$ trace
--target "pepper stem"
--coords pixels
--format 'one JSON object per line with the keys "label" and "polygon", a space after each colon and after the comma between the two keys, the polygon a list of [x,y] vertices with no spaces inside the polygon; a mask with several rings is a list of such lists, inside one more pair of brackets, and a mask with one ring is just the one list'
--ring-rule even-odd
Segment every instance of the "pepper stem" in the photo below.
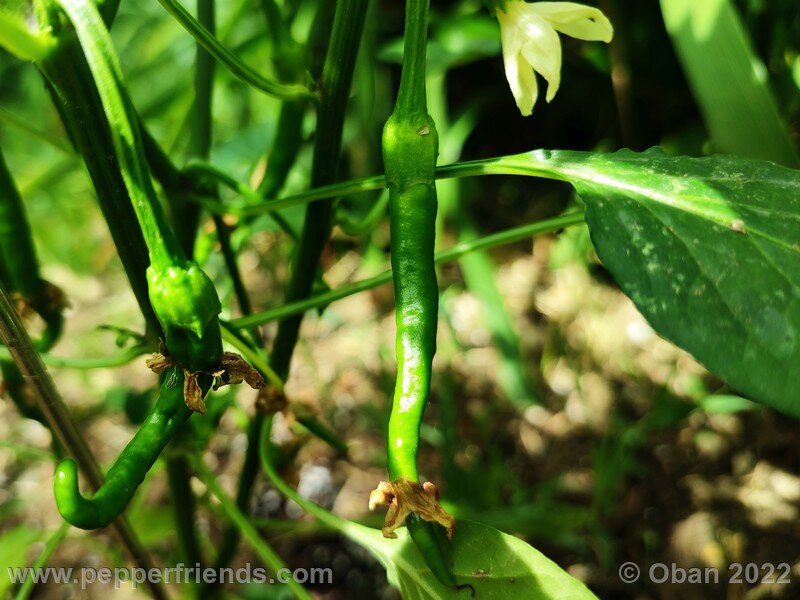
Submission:
{"label": "pepper stem", "polygon": [[406,5],[406,15],[404,37],[403,65],[394,116],[403,121],[409,122],[427,115],[426,82],[426,58],[429,0],[407,0]]}

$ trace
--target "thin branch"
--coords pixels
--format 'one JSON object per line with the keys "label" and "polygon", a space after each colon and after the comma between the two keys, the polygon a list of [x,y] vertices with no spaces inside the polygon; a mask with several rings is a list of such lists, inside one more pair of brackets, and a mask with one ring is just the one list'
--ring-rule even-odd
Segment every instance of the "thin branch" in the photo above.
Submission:
{"label": "thin branch", "polygon": [[[391,281],[391,270],[386,270],[376,276],[301,300],[284,304],[273,309],[229,321],[228,326],[238,328],[247,328],[268,323],[328,305],[333,302],[357,293],[378,287]],[[460,243],[446,250],[437,253],[435,261],[439,264],[453,261],[470,252],[488,249],[493,247],[516,242],[540,234],[553,232],[584,221],[583,212],[578,212],[510,229],[467,242]]]}
{"label": "thin branch", "polygon": [[226,48],[179,3],[175,0],[159,0],[160,4],[218,61],[228,69],[231,73],[244,82],[270,95],[283,99],[316,99],[317,95],[305,86],[296,84],[286,84],[267,79],[242,62],[239,58]]}
{"label": "thin branch", "polygon": [[[9,350],[18,367],[30,385],[35,401],[48,423],[50,429],[62,445],[76,461],[94,490],[98,489],[103,483],[103,477],[94,456],[74,422],[67,408],[31,339],[24,328],[4,287],[0,281],[0,337]],[[138,567],[150,571],[154,566],[128,521],[123,516],[114,521],[113,526]],[[160,586],[153,584],[149,586],[154,597],[166,600],[166,595]]]}
{"label": "thin branch", "polygon": [[[259,557],[274,573],[288,568],[281,558],[262,538],[259,533],[230,497],[225,493],[214,475],[202,462],[196,455],[193,461],[194,467],[198,477],[220,503],[223,511],[236,528],[248,542]],[[311,595],[298,583],[290,577],[286,584],[293,593],[296,598],[304,600],[311,600]]]}

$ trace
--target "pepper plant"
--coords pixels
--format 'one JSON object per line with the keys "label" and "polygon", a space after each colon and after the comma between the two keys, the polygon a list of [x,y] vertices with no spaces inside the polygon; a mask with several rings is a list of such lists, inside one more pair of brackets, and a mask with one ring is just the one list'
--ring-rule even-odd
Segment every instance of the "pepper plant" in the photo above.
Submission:
{"label": "pepper plant", "polygon": [[[800,415],[800,382],[793,367],[800,354],[800,272],[798,268],[800,175],[792,147],[758,159],[734,154],[697,158],[667,154],[658,149],[609,153],[535,149],[519,154],[442,165],[439,139],[455,139],[456,133],[437,128],[433,111],[452,129],[441,89],[429,111],[428,85],[448,69],[428,54],[430,1],[407,0],[401,12],[366,0],[258,2],[271,52],[272,69],[253,68],[224,42],[214,0],[198,0],[196,16],[177,0],[157,0],[195,42],[194,95],[185,123],[187,150],[183,160],[154,135],[130,90],[111,35],[119,9],[119,0],[32,0],[0,8],[0,47],[38,70],[68,136],[72,153],[82,160],[145,324],[124,356],[92,362],[99,366],[139,360],[159,377],[158,398],[131,441],[103,477],[44,366],[60,360],[51,352],[61,336],[69,289],[62,292],[42,278],[22,195],[0,154],[0,269],[4,389],[21,413],[50,427],[56,457],[53,498],[66,523],[91,530],[113,524],[134,561],[145,567],[151,562],[123,513],[160,456],[165,453],[180,545],[185,561],[223,568],[231,564],[242,537],[271,570],[285,565],[252,525],[251,497],[260,474],[317,520],[366,547],[386,569],[390,580],[406,597],[473,597],[592,598],[592,592],[530,546],[509,535],[450,513],[460,498],[443,495],[419,459],[420,431],[429,402],[439,319],[438,266],[477,252],[586,223],[600,261],[660,335],[685,349],[744,396],[791,416]],[[270,436],[276,413],[296,421],[345,457],[349,447],[335,427],[297,409],[286,388],[305,313],[389,282],[393,283],[396,319],[396,378],[386,434],[386,481],[376,481],[364,505],[388,508],[381,531],[342,519],[299,495],[280,476],[295,456],[276,448]],[[510,95],[523,117],[536,112],[539,74],[547,81],[546,102],[554,101],[561,82],[561,34],[590,42],[612,42],[613,24],[599,9],[574,3],[488,0],[484,9],[495,18]],[[561,214],[479,237],[468,217],[459,218],[463,241],[437,251],[437,181],[492,175],[547,179],[572,184],[581,201]],[[347,109],[364,93],[357,60],[367,65],[370,10],[404,18],[399,81],[379,138],[370,131],[383,175],[350,180],[342,158],[349,142]],[[213,164],[213,100],[220,70],[271,100],[276,112],[266,168],[259,178],[242,179]],[[260,391],[246,424],[247,444],[234,498],[228,497],[203,459],[203,451],[227,407],[216,390],[243,382]],[[266,215],[270,216],[292,253],[283,275],[284,299],[257,312],[238,265],[253,223]],[[391,269],[370,278],[332,288],[325,283],[324,257],[336,225],[351,235],[368,237],[382,218],[389,221]],[[213,556],[202,548],[196,522],[197,499],[193,476],[218,501],[224,524]],[[304,190],[284,192],[303,154],[310,117],[314,117],[310,168]],[[381,191],[368,206],[351,209],[350,195]],[[238,316],[220,301],[219,287],[232,288]],[[445,214],[459,213],[457,189],[450,187]],[[516,340],[507,318],[499,318],[500,340]],[[228,274],[209,277],[209,266],[218,255]],[[200,598],[222,593],[212,583],[192,590]],[[662,0],[668,25],[679,1]],[[85,496],[79,490],[79,471],[95,489]],[[295,597],[310,597],[301,584],[288,584]],[[274,337],[264,336],[263,325],[278,322]],[[215,249],[197,252],[211,238]],[[45,326],[31,327],[33,313]]]}

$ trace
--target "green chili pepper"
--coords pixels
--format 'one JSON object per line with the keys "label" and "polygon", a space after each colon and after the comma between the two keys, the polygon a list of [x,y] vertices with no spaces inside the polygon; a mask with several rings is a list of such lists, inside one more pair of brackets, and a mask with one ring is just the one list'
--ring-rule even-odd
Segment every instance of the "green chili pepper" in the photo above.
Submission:
{"label": "green chili pepper", "polygon": [[136,115],[121,85],[123,78],[119,62],[108,32],[95,6],[88,0],[58,0],[74,27],[90,68],[107,120],[116,158],[148,251],[150,264],[146,271],[149,301],[164,331],[167,348],[174,359],[190,372],[212,369],[219,361],[222,351],[218,317],[221,306],[212,282],[195,263],[188,261],[174,233],[169,227],[153,187],[145,158],[144,146]]}
{"label": "green chili pepper", "polygon": [[158,269],[151,266],[148,270],[148,280],[151,302],[165,332],[166,345],[172,357],[191,372],[212,370],[219,363],[222,353],[221,333],[218,316],[221,311],[221,305],[212,282],[196,263],[187,261],[180,265],[172,265]]}
{"label": "green chili pepper", "polygon": [[3,156],[0,151],[0,250],[6,258],[10,281],[6,288],[29,298],[34,298],[42,293],[44,284],[39,274],[39,266],[34,249],[30,227],[24,211],[22,200],[14,184]]}
{"label": "green chili pepper", "polygon": [[41,316],[47,326],[42,338],[37,345],[43,351],[50,349],[60,336],[63,324],[63,300],[60,291],[41,277],[37,258],[30,228],[21,197],[14,183],[3,156],[0,151],[0,254],[4,259],[0,275],[7,289],[20,297],[23,304]]}
{"label": "green chili pepper", "polygon": [[78,472],[76,463],[71,459],[64,460],[58,466],[55,473],[54,490],[57,507],[63,518],[76,527],[87,529],[106,527],[123,511],[166,445],[192,413],[185,405],[183,394],[183,375],[177,368],[173,377],[169,377],[162,386],[159,398],[150,414],[108,472],[103,486],[90,498],[83,498],[78,487]]}
{"label": "green chili pepper", "polygon": [[[154,410],[110,470],[105,484],[89,499],[82,497],[78,489],[77,468],[72,460],[63,461],[58,466],[54,485],[58,508],[66,520],[77,526],[85,528],[101,527],[111,522],[124,508],[165,446],[195,409],[203,411],[202,397],[213,382],[217,386],[227,382],[208,373],[227,369],[230,382],[251,381],[246,364],[236,354],[223,357],[219,318],[221,304],[212,282],[196,263],[189,261],[169,226],[153,189],[137,118],[123,89],[121,69],[109,35],[94,5],[88,0],[58,0],[72,23],[86,57],[100,101],[100,108],[105,114],[119,174],[124,183],[149,256],[146,278],[149,303],[163,330],[168,355],[155,358],[147,363],[155,372],[164,373],[174,365],[177,375],[164,385]],[[115,196],[116,200],[124,205],[125,198]]]}
{"label": "green chili pepper", "polygon": [[[420,428],[430,389],[432,362],[435,353],[438,316],[438,289],[434,259],[435,225],[437,205],[434,181],[438,141],[434,123],[427,114],[406,116],[395,112],[384,129],[384,157],[390,196],[391,259],[396,302],[396,347],[398,372],[388,429],[388,471],[392,481],[404,479],[419,483],[417,460]],[[437,579],[450,587],[456,584],[445,559],[445,550],[437,537],[433,524],[412,514],[406,521],[409,533]]]}
{"label": "green chili pepper", "polygon": [[[396,302],[396,346],[398,373],[389,423],[387,461],[392,483],[374,493],[380,499],[386,489],[400,515],[411,513],[405,521],[412,538],[434,574],[443,583],[454,588],[456,584],[448,566],[447,551],[439,542],[433,519],[452,531],[454,523],[433,498],[423,496],[431,492],[419,485],[417,458],[419,431],[430,388],[432,361],[435,353],[438,315],[438,291],[434,258],[435,224],[437,208],[435,178],[438,138],[434,122],[427,112],[425,74],[428,0],[409,0],[406,5],[403,69],[396,107],[383,131],[383,150],[390,211],[391,256]],[[384,533],[391,536],[398,519],[388,517]]]}
{"label": "green chili pepper", "polygon": [[8,267],[1,247],[0,248],[0,281],[4,282],[4,286],[5,284],[8,289],[11,279],[10,271]]}
{"label": "green chili pepper", "polygon": [[434,262],[436,199],[435,189],[428,183],[420,183],[403,188],[390,184],[390,229],[392,244],[391,258],[396,301],[396,320],[397,332],[396,345],[398,373],[389,425],[389,439],[388,468],[391,479],[406,477],[414,481],[419,479],[416,460],[420,424],[427,401],[430,385],[432,360],[436,349],[436,335],[438,308],[438,290]]}

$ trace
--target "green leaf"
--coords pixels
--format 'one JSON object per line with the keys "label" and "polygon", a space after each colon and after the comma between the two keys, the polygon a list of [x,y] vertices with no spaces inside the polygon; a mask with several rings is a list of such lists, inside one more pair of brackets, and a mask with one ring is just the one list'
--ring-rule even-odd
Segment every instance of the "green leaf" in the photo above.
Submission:
{"label": "green leaf", "polygon": [[[453,573],[458,584],[473,586],[475,593],[474,597],[486,600],[516,597],[532,600],[587,600],[596,598],[582,583],[573,578],[545,556],[521,540],[484,525],[459,519],[452,543]],[[430,570],[405,529],[396,530],[397,539],[385,539],[380,531],[344,519],[325,510],[301,496],[279,477],[272,460],[269,438],[271,427],[268,422],[262,430],[260,453],[262,468],[278,490],[320,521],[367,549],[386,569],[389,582],[400,590],[404,600],[423,599],[463,599],[470,597],[470,589],[451,590],[440,583]]]}
{"label": "green leaf", "polygon": [[[517,597],[529,600],[566,599],[580,600],[596,598],[583,584],[566,573],[560,567],[538,551],[518,538],[508,535],[488,526],[460,519],[452,543],[452,553],[454,560],[452,571],[459,585],[468,584],[475,589],[475,598],[486,600]],[[389,582],[400,590],[404,600],[438,598],[462,599],[471,597],[467,589],[451,590],[442,585],[431,572],[405,529],[398,530],[398,539],[387,539],[377,530],[345,521],[341,532],[369,550],[386,568]]]}
{"label": "green leaf", "polygon": [[700,402],[700,406],[703,411],[708,414],[729,414],[754,410],[758,405],[742,397],[731,395],[713,395],[707,397]]}
{"label": "green leaf", "polygon": [[46,56],[52,47],[54,42],[49,34],[31,32],[25,23],[25,5],[17,0],[13,0],[0,6],[0,46],[12,54],[23,60],[39,60]]}
{"label": "green leaf", "polygon": [[[0,565],[12,568],[24,568],[27,564],[26,560],[28,551],[31,545],[43,538],[43,532],[24,526],[19,526],[3,534],[0,538]],[[12,588],[12,582],[7,568],[3,568],[0,574],[0,596],[5,597]]]}
{"label": "green leaf", "polygon": [[628,151],[609,154],[541,151],[459,167],[463,170],[545,175],[570,181],[587,206],[585,215],[597,253],[606,267],[658,333],[688,351],[737,390],[766,405],[795,416],[800,416],[800,271],[800,172],[763,161],[726,156],[702,158],[670,157],[656,149],[640,154]]}
{"label": "green leaf", "polygon": [[768,71],[755,52],[746,30],[730,0],[660,0],[666,27],[672,39],[717,150],[723,152],[770,160],[792,167],[799,166],[798,157],[769,87]]}
{"label": "green leaf", "polygon": [[[455,67],[462,66],[485,58],[499,55],[501,51],[499,26],[496,19],[480,14],[478,15],[460,15],[437,22],[428,44],[427,57],[427,67],[430,72],[444,72]],[[403,55],[403,38],[397,38],[382,46],[378,58],[385,62],[401,64]]]}

